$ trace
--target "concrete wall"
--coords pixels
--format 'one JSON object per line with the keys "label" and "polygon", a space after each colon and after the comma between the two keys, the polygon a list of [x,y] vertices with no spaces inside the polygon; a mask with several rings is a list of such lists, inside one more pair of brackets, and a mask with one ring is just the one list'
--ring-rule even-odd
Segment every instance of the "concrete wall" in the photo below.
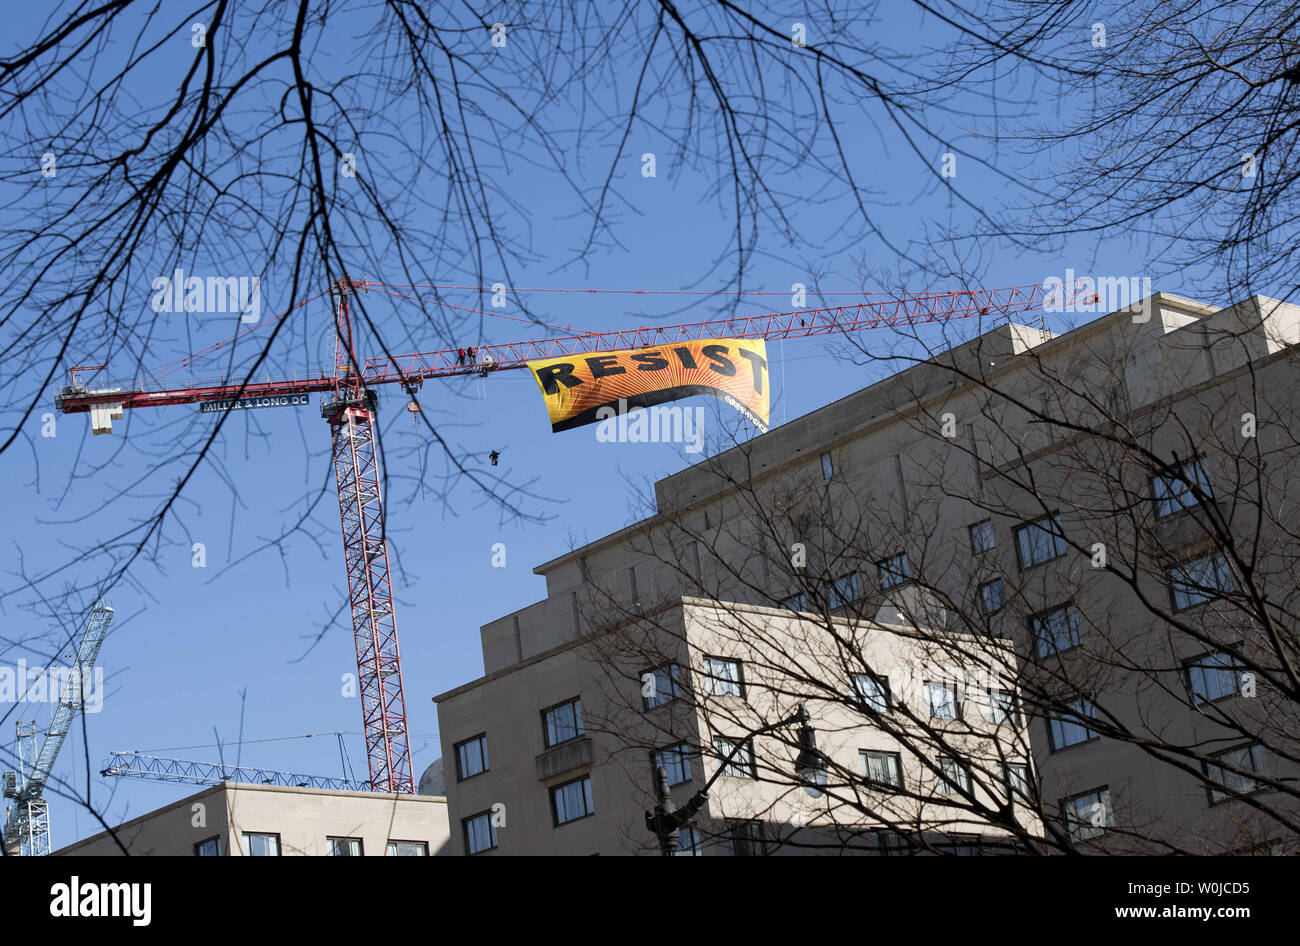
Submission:
{"label": "concrete wall", "polygon": [[[741,736],[762,723],[788,717],[794,708],[771,696],[783,684],[751,647],[743,657],[749,670],[747,698],[704,699],[703,656],[725,654],[736,645],[724,627],[739,614],[762,625],[775,650],[815,651],[807,624],[789,611],[689,600],[646,621],[646,639],[629,653],[610,652],[605,636],[582,639],[437,697],[444,758],[455,759],[457,743],[485,733],[490,758],[489,770],[462,781],[448,768],[448,802],[452,817],[452,852],[467,853],[461,820],[495,809],[504,817],[492,855],[606,855],[654,853],[656,842],[644,826],[643,813],[653,805],[650,750],[684,742],[691,748],[692,779],[672,789],[675,804],[685,803],[716,769],[719,759],[701,750],[721,735]],[[880,824],[841,807],[831,819],[805,806],[802,792],[789,783],[793,766],[783,743],[759,737],[755,742],[761,781],[723,777],[717,782],[698,821],[706,834],[721,834],[723,822],[759,817],[790,837],[823,833],[830,821],[868,827]],[[925,659],[917,638],[902,628],[844,623],[842,632],[861,635],[863,651],[875,671],[890,676],[898,698],[918,706]],[[897,743],[869,725],[863,716],[833,702],[808,701],[821,749],[847,770],[857,771],[861,750],[898,751]],[[542,709],[580,696],[587,730],[579,745],[556,764],[543,744]],[[640,671],[660,658],[677,661],[695,698],[642,711]],[[556,826],[549,789],[584,775],[591,775],[594,815]],[[980,735],[969,740],[971,754],[1025,760],[1023,730],[1011,734],[986,724],[972,715]],[[937,805],[903,802],[893,817],[939,825],[970,821]],[[910,787],[934,777],[912,756],[904,754],[905,778]],[[705,855],[731,854],[729,846],[719,838],[705,845]]]}
{"label": "concrete wall", "polygon": [[[327,837],[362,838],[364,856],[385,856],[388,839],[427,842],[430,857],[448,853],[449,832],[445,797],[379,794],[229,783],[214,787],[120,825],[114,832],[131,855],[193,856],[195,844],[219,835],[223,855],[242,855],[242,832],[280,834],[281,855],[320,856],[328,854]],[[54,852],[59,855],[113,856],[123,852],[106,831]]]}
{"label": "concrete wall", "polygon": [[[968,602],[978,582],[995,575],[1014,576],[1022,598],[1013,614],[990,619],[990,629],[1027,646],[1024,615],[1070,596],[1086,619],[1084,634],[1127,635],[1136,655],[1167,644],[1158,622],[1128,601],[1107,575],[1087,569],[1078,554],[1025,571],[1016,564],[1012,529],[1036,511],[1031,497],[1017,495],[990,479],[987,468],[1042,463],[1057,490],[1086,506],[1093,484],[1068,466],[1071,452],[1088,449],[1087,437],[1035,423],[1026,409],[990,408],[989,394],[932,365],[917,365],[656,484],[657,514],[537,567],[547,581],[547,599],[483,628],[486,677],[438,698],[447,758],[455,741],[491,726],[502,748],[493,758],[503,777],[447,786],[456,845],[459,818],[505,798],[518,799],[524,828],[501,831],[502,849],[592,853],[614,828],[602,820],[600,796],[635,794],[628,779],[598,787],[597,817],[554,833],[531,767],[541,744],[536,714],[541,707],[601,685],[570,649],[589,632],[580,616],[601,603],[621,600],[630,614],[627,571],[634,568],[640,597],[659,596],[646,607],[692,592],[664,560],[685,560],[700,550],[670,551],[662,538],[675,520],[711,537],[711,550],[733,561],[747,558],[732,480],[752,473],[755,491],[788,482],[821,483],[820,454],[830,453],[837,473],[821,510],[910,525],[901,536],[881,528],[879,554],[888,555],[914,541],[952,557],[948,592]],[[1003,325],[936,358],[1022,400],[1026,407],[1075,418],[1084,430],[1098,417],[1097,402],[1135,418],[1168,418],[1167,432],[1154,435],[1153,450],[1185,448],[1178,421],[1259,408],[1250,392],[1273,398],[1260,446],[1293,458],[1271,464],[1284,472],[1298,451],[1284,431],[1295,429],[1300,389],[1291,346],[1300,341],[1300,308],[1258,296],[1221,309],[1163,293],[1058,336],[1029,326]],[[1239,804],[1212,806],[1198,777],[1154,761],[1139,748],[1098,740],[1055,752],[1049,748],[1045,721],[1031,721],[1029,732],[1047,803],[1106,784],[1125,817],[1151,835],[1183,840],[1192,832],[1212,839],[1269,830]],[[1176,666],[1188,653],[1169,654],[1170,678],[1159,685],[1118,677],[1098,682],[1108,707],[1129,727],[1204,746],[1228,733],[1180,701]],[[774,604],[793,590],[754,573],[741,583],[711,565],[705,549],[699,570],[718,580],[714,597],[758,606]],[[1006,511],[993,517],[997,548],[973,562],[965,529],[991,507]],[[1237,473],[1223,430],[1201,446],[1218,483]],[[933,427],[946,412],[958,420],[960,443],[981,458],[939,448]],[[617,822],[634,848],[640,805],[621,802]],[[1144,475],[1118,468],[1112,479],[1139,498],[1150,492]],[[1155,545],[1163,549],[1180,545],[1175,522],[1159,524]],[[1142,592],[1159,601],[1169,593],[1157,574],[1141,578]],[[1265,558],[1282,594],[1294,593],[1294,576]],[[1085,397],[1044,389],[1043,376],[1055,377]],[[1119,528],[1111,540],[1136,546],[1145,538]],[[865,586],[874,580],[869,558],[859,564]],[[1067,533],[1086,525],[1066,508]]]}

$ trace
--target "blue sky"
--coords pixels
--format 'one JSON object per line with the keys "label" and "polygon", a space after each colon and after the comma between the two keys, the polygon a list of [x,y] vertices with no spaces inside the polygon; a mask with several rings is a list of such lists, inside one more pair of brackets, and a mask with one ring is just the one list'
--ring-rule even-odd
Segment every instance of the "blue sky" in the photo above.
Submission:
{"label": "blue sky", "polygon": [[[84,790],[89,757],[93,803],[114,824],[194,792],[195,787],[99,778],[98,767],[110,750],[134,749],[187,759],[217,761],[219,734],[227,761],[314,774],[341,773],[334,737],[278,740],[282,737],[345,732],[352,763],[364,778],[359,700],[341,696],[342,678],[356,669],[350,629],[337,624],[316,642],[317,630],[339,605],[345,581],[325,422],[312,407],[252,412],[228,418],[211,460],[191,481],[159,541],[110,595],[117,615],[100,657],[108,688],[102,711],[77,723],[56,768],[56,778]],[[529,487],[525,507],[542,522],[513,520],[463,483],[441,504],[432,482],[417,482],[422,461],[435,478],[443,463],[404,410],[405,396],[393,388],[381,391],[381,417],[389,459],[390,547],[397,555],[398,622],[416,776],[439,755],[433,695],[480,676],[479,626],[542,598],[545,584],[531,569],[581,543],[620,529],[634,517],[630,483],[675,472],[689,461],[672,445],[597,443],[594,427],[552,435],[537,388],[524,371],[427,385],[421,395],[428,417],[451,442],[477,456],[502,451],[500,472]],[[0,474],[8,484],[4,616],[7,638],[80,632],[41,618],[34,593],[24,597],[18,573],[42,574],[66,565],[77,551],[126,530],[172,486],[177,467],[158,463],[215,423],[194,406],[132,412],[108,437],[89,438],[86,415],[59,417],[56,437],[39,437],[40,415],[29,421],[29,440],[0,455]],[[521,161],[501,184],[528,204],[535,258],[516,269],[514,285],[550,289],[718,289],[727,267],[714,265],[733,225],[726,203],[711,194],[708,168],[673,165],[673,142],[642,129],[624,147],[616,165],[629,202],[621,211],[618,246],[598,250],[583,265],[569,262],[583,231],[572,204],[543,172]],[[888,270],[898,265],[879,243],[844,237],[840,207],[792,198],[789,211],[816,238],[791,249],[767,231],[746,286],[782,293],[743,303],[741,311],[786,310],[792,283],[816,281],[831,292],[863,289],[862,263]],[[845,126],[881,225],[902,239],[915,239],[933,222],[962,222],[964,213],[900,143],[863,122]],[[775,422],[797,417],[879,379],[883,368],[864,369],[838,357],[835,341],[813,339],[769,344]],[[713,317],[718,300],[680,296],[534,294],[527,301],[546,320],[594,330]],[[981,247],[979,277],[985,286],[1032,284],[1066,271],[1139,274],[1142,251],[1120,240],[1099,246],[1092,238],[1031,253]],[[234,331],[229,321],[181,323],[175,315],[148,354],[162,364]],[[328,357],[329,310],[319,301],[294,317],[299,348],[281,363],[295,366]],[[404,323],[400,301],[368,299],[395,349],[445,347]],[[1005,182],[965,161],[952,185],[977,204],[995,207],[1012,196]],[[95,819],[50,788],[54,846],[101,830]],[[539,337],[538,327],[457,314],[465,343]],[[0,706],[3,761],[11,765],[14,716],[48,722],[48,706]],[[915,41],[915,15],[881,23],[879,41]],[[151,65],[158,86],[170,89],[181,57]],[[257,551],[310,511],[309,525],[276,548]],[[795,171],[783,182],[790,192],[815,189],[815,176]],[[47,646],[5,653],[3,660],[49,660]],[[270,286],[264,310],[277,312],[294,302]],[[657,154],[657,177],[641,177],[641,154]],[[507,568],[491,567],[492,545],[507,548]],[[191,567],[194,542],[206,546],[206,567]],[[383,159],[382,144],[363,152],[363,167]],[[89,336],[73,358],[95,357],[95,339]],[[400,274],[370,271],[372,280],[402,282]],[[218,373],[219,364],[187,370],[183,375]],[[910,290],[954,288],[909,280]],[[371,338],[361,340],[361,354],[377,353]],[[1049,317],[1049,328],[1067,328],[1063,317]],[[517,293],[504,314],[520,315]],[[1157,289],[1189,291],[1162,279]],[[464,293],[461,304],[477,307],[475,294]]]}

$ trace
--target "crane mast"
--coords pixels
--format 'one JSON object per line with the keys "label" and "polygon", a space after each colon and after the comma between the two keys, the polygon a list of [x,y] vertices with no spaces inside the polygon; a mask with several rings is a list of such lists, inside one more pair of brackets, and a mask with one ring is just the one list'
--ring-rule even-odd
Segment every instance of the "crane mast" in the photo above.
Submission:
{"label": "crane mast", "polygon": [[367,758],[371,782],[375,791],[412,794],[414,786],[395,614],[391,588],[380,473],[374,428],[378,396],[362,385],[353,344],[348,301],[349,296],[365,289],[365,284],[342,278],[334,287],[337,335],[335,376],[340,382],[320,410],[332,429],[332,460],[336,476],[351,617],[353,624]]}
{"label": "crane mast", "polygon": [[109,433],[125,409],[316,393],[325,394],[320,413],[330,426],[358,672],[370,782],[374,792],[415,792],[386,537],[386,528],[375,429],[378,385],[399,383],[411,394],[427,379],[522,368],[530,361],[566,355],[641,348],[692,339],[725,338],[783,339],[855,332],[885,326],[907,326],[961,319],[1006,316],[1035,308],[1043,301],[1040,285],[901,295],[846,305],[602,332],[589,332],[476,347],[468,362],[462,348],[359,360],[355,351],[349,300],[358,293],[371,291],[400,296],[391,285],[344,277],[331,284],[336,340],[333,372],[275,380],[179,384],[163,390],[113,387],[94,389],[78,382],[78,373],[92,367],[72,368],[72,383],[55,396],[56,407],[64,413],[90,412],[92,433]]}
{"label": "crane mast", "polygon": [[7,816],[4,834],[6,852],[11,854],[40,855],[48,854],[50,849],[46,803],[42,797],[43,790],[75,717],[83,705],[83,687],[86,676],[93,668],[114,612],[101,597],[94,605],[77,650],[73,666],[64,683],[58,703],[40,748],[28,766],[24,763],[23,742],[34,745],[36,730],[25,731],[19,724],[19,764],[24,770],[11,780],[9,776],[16,773],[6,773],[5,795],[15,800]]}

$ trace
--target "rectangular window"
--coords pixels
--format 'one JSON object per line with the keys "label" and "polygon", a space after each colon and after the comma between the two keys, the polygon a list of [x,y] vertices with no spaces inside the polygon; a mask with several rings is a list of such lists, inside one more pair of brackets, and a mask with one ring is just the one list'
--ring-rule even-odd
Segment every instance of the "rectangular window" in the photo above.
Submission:
{"label": "rectangular window", "polygon": [[546,749],[571,740],[584,734],[584,729],[580,696],[543,711],[544,733]]}
{"label": "rectangular window", "polygon": [[1232,575],[1226,560],[1221,553],[1212,553],[1175,565],[1167,570],[1174,610],[1182,610],[1219,597],[1223,594],[1232,590]]}
{"label": "rectangular window", "polygon": [[808,610],[807,606],[806,595],[801,592],[784,599],[781,603],[781,607],[790,610],[798,612],[803,612]]}
{"label": "rectangular window", "polygon": [[969,526],[969,532],[971,549],[974,555],[980,555],[995,548],[996,540],[991,519],[986,519]]}
{"label": "rectangular window", "polygon": [[759,821],[734,821],[728,823],[728,830],[733,856],[763,856],[767,854],[767,848],[763,823]]}
{"label": "rectangular window", "polygon": [[644,709],[650,710],[679,698],[682,694],[679,666],[674,663],[656,667],[641,674]]}
{"label": "rectangular window", "polygon": [[895,555],[876,563],[881,589],[885,590],[905,584],[909,581],[909,573],[907,556],[905,552],[901,552]]}
{"label": "rectangular window", "polygon": [[988,582],[979,585],[978,590],[982,611],[985,616],[991,616],[1001,611],[1005,604],[1003,581],[999,577]]}
{"label": "rectangular window", "polygon": [[987,718],[990,723],[1000,726],[1005,725],[1019,727],[1021,722],[1018,703],[1015,692],[1011,690],[995,688],[986,688],[987,707]]}
{"label": "rectangular window", "polygon": [[871,674],[851,674],[851,685],[855,696],[859,703],[869,711],[876,713],[887,713],[890,709],[890,696],[889,681],[887,677],[877,677]]}
{"label": "rectangular window", "polygon": [[856,574],[848,574],[831,582],[829,593],[830,608],[834,610],[858,600],[858,586]]}
{"label": "rectangular window", "polygon": [[877,852],[879,856],[912,856],[914,852],[914,847],[908,836],[898,831],[885,829],[873,831],[877,844]]}
{"label": "rectangular window", "polygon": [[280,856],[280,834],[243,832],[242,837],[244,856]]}
{"label": "rectangular window", "polygon": [[717,657],[706,657],[703,662],[703,666],[706,686],[706,693],[717,696],[733,696],[744,697],[743,669],[740,661]]}
{"label": "rectangular window", "polygon": [[1062,805],[1063,816],[1070,834],[1075,841],[1091,840],[1104,834],[1104,829],[1113,824],[1108,787],[1102,787],[1063,800]]}
{"label": "rectangular window", "polygon": [[[1248,773],[1267,774],[1266,761],[1263,747],[1257,744],[1238,747],[1214,754],[1212,763],[1206,763],[1204,767],[1206,778],[1211,784],[1209,791],[1210,803],[1215,804],[1233,798],[1252,793],[1260,789],[1260,783]],[[1230,767],[1242,771],[1230,771]]]}
{"label": "rectangular window", "polygon": [[656,770],[660,768],[665,769],[670,787],[690,781],[692,776],[688,756],[688,751],[685,743],[681,743],[652,754],[652,764]]}
{"label": "rectangular window", "polygon": [[682,827],[678,834],[678,846],[674,856],[702,856],[700,839],[695,829],[691,827]]}
{"label": "rectangular window", "polygon": [[1243,665],[1233,656],[1225,652],[1216,652],[1188,661],[1184,666],[1187,687],[1194,703],[1198,705],[1237,695],[1240,691]]}
{"label": "rectangular window", "polygon": [[833,474],[833,467],[831,455],[828,453],[822,453],[820,459],[822,468],[823,478],[828,480],[832,478]]}
{"label": "rectangular window", "polygon": [[387,841],[386,856],[428,856],[428,844],[424,841],[400,840],[391,839]]}
{"label": "rectangular window", "polygon": [[958,760],[950,757],[942,757],[938,761],[941,776],[939,788],[940,793],[946,795],[956,795],[963,791],[970,794],[972,783],[972,774],[969,767]]}
{"label": "rectangular window", "polygon": [[221,840],[220,836],[216,836],[194,844],[194,852],[195,856],[221,856]]}
{"label": "rectangular window", "polygon": [[594,813],[590,777],[586,776],[551,789],[552,806],[556,827],[588,816]]}
{"label": "rectangular window", "polygon": [[362,856],[362,839],[351,837],[327,837],[327,850],[328,856]]}
{"label": "rectangular window", "polygon": [[473,855],[499,847],[496,827],[493,822],[491,811],[485,811],[471,817],[463,819],[462,823],[466,850],[469,855]]}
{"label": "rectangular window", "polygon": [[1066,544],[1063,532],[1056,514],[1052,514],[1021,525],[1014,529],[1019,567],[1025,569],[1055,559],[1065,554]]}
{"label": "rectangular window", "polygon": [[715,739],[715,751],[720,761],[725,762],[733,750],[737,750],[735,754],[722,770],[722,776],[747,779],[757,779],[756,761],[752,739],[738,740],[719,737]]}
{"label": "rectangular window", "polygon": [[873,787],[900,791],[903,787],[900,754],[891,752],[869,751],[860,751],[864,779]]}
{"label": "rectangular window", "polygon": [[1080,699],[1067,704],[1073,712],[1068,715],[1048,716],[1049,741],[1053,752],[1095,739],[1099,736],[1082,721],[1096,717],[1096,707],[1090,700]]}
{"label": "rectangular window", "polygon": [[1196,495],[1197,489],[1205,499],[1212,499],[1213,495],[1207,467],[1203,459],[1195,459],[1170,468],[1158,474],[1151,479],[1152,497],[1157,518],[1162,518],[1198,505],[1201,501]]}
{"label": "rectangular window", "polygon": [[960,715],[960,706],[958,698],[957,687],[955,681],[927,681],[925,685],[929,714],[930,718],[947,719],[957,719]]}
{"label": "rectangular window", "polygon": [[1010,800],[1021,803],[1032,803],[1033,797],[1031,790],[1030,769],[1027,764],[1013,763],[1002,763],[1001,768],[1001,779],[1004,791]]}
{"label": "rectangular window", "polygon": [[1063,604],[1031,616],[1029,620],[1031,637],[1035,642],[1037,653],[1040,657],[1069,650],[1081,644],[1078,613],[1071,604]]}
{"label": "rectangular window", "polygon": [[462,781],[487,771],[489,767],[488,758],[488,752],[485,734],[480,734],[455,745],[458,780]]}

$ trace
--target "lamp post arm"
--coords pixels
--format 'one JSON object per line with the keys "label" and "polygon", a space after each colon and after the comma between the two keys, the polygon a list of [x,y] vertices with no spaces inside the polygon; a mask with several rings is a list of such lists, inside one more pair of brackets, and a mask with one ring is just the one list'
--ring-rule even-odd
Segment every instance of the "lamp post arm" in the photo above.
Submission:
{"label": "lamp post arm", "polygon": [[700,790],[696,792],[686,804],[671,815],[675,818],[688,819],[694,816],[707,800],[707,793],[716,781],[730,765],[734,758],[745,745],[756,736],[763,735],[775,730],[807,721],[808,715],[806,709],[801,705],[795,714],[785,719],[767,725],[752,731],[742,739],[738,740],[724,760]]}

